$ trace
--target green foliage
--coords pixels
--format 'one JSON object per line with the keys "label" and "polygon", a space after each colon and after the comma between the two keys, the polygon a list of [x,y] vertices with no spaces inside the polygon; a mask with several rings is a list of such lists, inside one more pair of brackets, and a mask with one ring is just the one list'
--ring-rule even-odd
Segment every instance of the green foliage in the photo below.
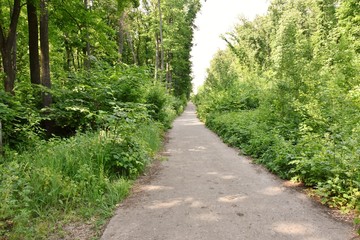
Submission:
{"label": "green foliage", "polygon": [[[0,235],[11,239],[28,238],[46,238],[51,234],[61,234],[54,229],[62,227],[57,225],[72,216],[78,215],[82,218],[92,218],[99,219],[107,217],[117,203],[126,196],[132,179],[140,175],[162,145],[162,134],[165,129],[170,127],[172,121],[182,110],[186,100],[173,97],[167,93],[165,87],[159,84],[154,84],[148,70],[142,67],[126,66],[111,67],[104,65],[87,72],[78,72],[70,74],[68,78],[57,81],[52,92],[54,102],[50,108],[38,111],[32,90],[28,99],[25,95],[28,84],[19,84],[15,97],[2,93],[0,108],[6,147],[5,157],[0,158],[0,198],[3,203],[0,208]],[[53,134],[72,137],[62,139],[54,137],[47,141],[43,140],[43,131],[41,127],[44,120],[54,122]],[[43,228],[44,222],[48,223],[49,227]]]}
{"label": "green foliage", "polygon": [[291,168],[290,162],[294,157],[294,152],[292,149],[292,144],[284,140],[275,130],[270,128],[267,121],[269,121],[260,109],[256,110],[233,112],[218,114],[210,114],[207,118],[206,125],[220,135],[225,142],[232,146],[240,148],[243,153],[257,158],[257,162],[262,163],[268,167],[272,171],[284,178],[288,178],[295,175],[288,172]]}
{"label": "green foliage", "polygon": [[150,88],[150,89],[146,97],[146,102],[152,106],[150,106],[152,111],[151,113],[152,117],[156,120],[164,121],[164,113],[163,111],[166,106],[168,95],[166,94],[166,90],[163,86],[159,85],[155,85]]}
{"label": "green foliage", "polygon": [[[5,237],[17,239],[23,236],[30,238],[44,238],[57,227],[56,222],[49,219],[59,219],[60,223],[69,215],[79,215],[86,218],[93,215],[97,218],[104,218],[127,193],[129,188],[129,180],[136,178],[144,169],[161,146],[163,130],[170,127],[172,121],[181,110],[186,101],[178,99],[167,94],[163,86],[153,84],[145,69],[125,66],[117,69],[102,68],[101,71],[93,71],[91,76],[81,73],[74,74],[62,91],[53,91],[54,103],[48,111],[43,113],[24,106],[32,106],[31,101],[26,105],[17,100],[23,98],[20,94],[15,97],[2,94],[1,117],[3,124],[7,149],[5,157],[0,159],[0,198],[3,203],[0,208],[0,234]],[[56,122],[55,134],[75,136],[66,139],[53,138],[47,142],[41,139],[41,122],[44,118]],[[15,144],[20,151],[16,152],[10,143],[15,140],[20,141]],[[51,228],[42,228],[44,222],[49,222]],[[129,91],[132,87],[136,91]],[[20,134],[26,134],[22,138]]]}
{"label": "green foliage", "polygon": [[[21,154],[13,153],[8,153],[8,157],[0,164],[0,196],[2,203],[0,209],[0,235],[16,239],[23,235],[29,238],[38,238],[47,233],[40,233],[41,222],[46,219],[52,224],[62,220],[64,214],[83,214],[85,218],[95,213],[102,215],[112,210],[116,203],[127,195],[129,188],[129,182],[123,178],[132,179],[141,173],[152,156],[161,147],[162,131],[160,125],[153,123],[146,113],[138,110],[134,112],[132,108],[117,108],[111,116],[107,116],[108,124],[106,128],[93,133],[78,134],[68,139],[53,139],[47,142],[38,142],[35,148]],[[53,222],[49,220],[59,218]]]}
{"label": "green foliage", "polygon": [[[154,40],[159,30],[158,1],[143,1],[142,9],[136,9],[140,4],[139,0],[122,0],[86,1],[65,1],[47,1],[49,16],[49,39],[51,74],[51,89],[43,86],[30,84],[27,14],[25,1],[20,1],[22,6],[16,34],[16,57],[14,65],[16,72],[14,96],[0,90],[0,116],[5,154],[0,157],[0,239],[43,239],[62,238],[62,225],[79,215],[82,222],[86,217],[90,221],[108,217],[115,205],[127,194],[131,181],[141,173],[162,144],[162,132],[170,127],[175,117],[183,111],[191,90],[190,63],[190,53],[193,30],[193,21],[200,6],[199,0],[161,0],[161,8],[163,12],[164,38],[163,45],[166,69],[159,70],[159,78],[154,80],[155,58],[159,53]],[[0,22],[9,27],[12,7],[11,2],[0,1]],[[43,109],[43,99],[44,94],[51,95],[53,104]],[[39,1],[29,1],[34,3],[39,17],[40,11]],[[0,71],[0,78],[5,79],[7,73]]]}
{"label": "green foliage", "polygon": [[31,103],[31,99],[28,104],[28,102],[21,102],[21,96],[18,96],[15,98],[11,96],[6,93],[0,91],[0,119],[3,125],[3,140],[5,145],[12,148],[16,149],[21,150],[23,145],[27,145],[31,146],[34,141],[38,140],[41,135],[43,130],[41,129],[39,124],[43,118],[41,115],[34,107]]}
{"label": "green foliage", "polygon": [[206,121],[207,126],[219,134],[225,142],[240,148],[243,152],[256,158],[256,161],[263,164],[283,178],[293,178],[317,189],[316,191],[323,199],[323,203],[347,211],[360,208],[359,127],[360,117],[359,113],[360,57],[358,49],[359,41],[356,15],[360,6],[353,1],[341,1],[338,6],[331,0],[322,1],[308,0],[290,1],[272,1],[268,14],[253,21],[242,20],[235,30],[224,37],[228,43],[228,48],[216,55],[208,71],[208,77],[203,87],[195,98],[199,116]]}

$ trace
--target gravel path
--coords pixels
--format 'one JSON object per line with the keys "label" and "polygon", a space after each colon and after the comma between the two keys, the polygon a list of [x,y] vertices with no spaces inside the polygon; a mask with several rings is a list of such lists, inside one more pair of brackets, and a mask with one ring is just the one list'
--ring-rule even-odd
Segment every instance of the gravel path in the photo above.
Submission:
{"label": "gravel path", "polygon": [[121,205],[102,236],[103,240],[117,239],[118,240],[235,240],[280,240],[284,239],[299,240],[347,240],[354,236],[352,232],[352,225],[334,220],[323,208],[303,194],[293,189],[284,186],[284,182],[280,180],[260,167],[252,164],[247,158],[238,155],[237,151],[226,146],[215,134],[208,130],[196,117],[194,105],[190,104],[182,116],[175,121],[173,127],[169,133],[169,142],[166,146],[168,161],[161,163],[161,168],[150,181],[141,183],[137,186],[138,192],[131,197]]}

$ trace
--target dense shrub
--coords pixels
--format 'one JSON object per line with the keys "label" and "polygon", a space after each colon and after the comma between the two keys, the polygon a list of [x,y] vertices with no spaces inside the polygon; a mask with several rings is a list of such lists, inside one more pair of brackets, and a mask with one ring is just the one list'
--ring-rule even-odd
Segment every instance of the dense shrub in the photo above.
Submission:
{"label": "dense shrub", "polygon": [[6,159],[2,159],[0,166],[0,197],[2,201],[0,208],[0,234],[4,237],[8,236],[15,239],[23,237],[32,238],[43,236],[46,240],[46,235],[50,229],[41,234],[41,222],[47,219],[49,226],[53,226],[57,221],[63,221],[60,212],[69,213],[73,212],[88,217],[98,214],[106,214],[129,192],[129,181],[124,179],[132,179],[141,173],[149,162],[154,153],[161,147],[161,141],[162,129],[159,124],[153,122],[148,116],[146,112],[136,111],[130,111],[135,108],[127,109],[114,111],[112,122],[110,122],[110,116],[106,116],[109,120],[105,129],[90,133],[79,133],[75,136],[67,139],[53,139],[47,142],[38,142],[34,148],[21,154],[8,151]]}
{"label": "dense shrub", "polygon": [[40,125],[41,121],[44,119],[34,106],[30,104],[20,102],[19,98],[10,96],[10,95],[0,91],[0,120],[2,123],[2,132],[4,145],[13,149],[21,150],[25,145],[32,146],[34,142],[38,140],[43,135],[43,131]]}
{"label": "dense shrub", "polygon": [[[44,137],[44,122],[50,122],[50,130],[47,134],[48,139],[53,135],[63,137],[73,136],[78,131],[84,132],[90,129],[96,130],[100,128],[102,122],[99,117],[106,113],[112,112],[114,106],[121,106],[128,103],[134,103],[145,104],[148,112],[153,120],[160,122],[165,128],[169,128],[173,119],[182,112],[186,103],[186,98],[173,96],[167,93],[166,88],[159,83],[155,83],[149,71],[144,67],[124,66],[111,67],[106,65],[91,70],[91,72],[81,71],[71,73],[65,78],[60,77],[55,82],[51,93],[53,97],[53,103],[50,108],[38,110],[39,106],[33,97],[39,89],[28,84],[19,84],[16,96],[0,93],[0,120],[2,120],[4,144],[13,149],[21,149],[30,148],[36,140]],[[23,96],[26,91],[29,96]]]}
{"label": "dense shrub", "polygon": [[[52,230],[58,235],[57,228],[70,217],[98,219],[109,214],[118,202],[127,195],[132,180],[142,173],[161,146],[163,131],[171,126],[173,119],[181,112],[186,101],[168,94],[164,86],[155,83],[149,72],[145,68],[125,66],[111,67],[103,66],[90,72],[74,72],[64,79],[57,79],[52,91],[53,103],[50,108],[38,110],[39,107],[32,96],[36,93],[31,91],[29,99],[24,96],[25,89],[19,89],[19,94],[12,96],[4,94],[0,95],[0,118],[2,122],[5,147],[5,155],[0,157],[0,238],[8,239],[47,239]],[[47,139],[42,128],[45,121],[51,124],[51,135],[47,134]],[[29,88],[27,84],[20,84],[18,88]]]}

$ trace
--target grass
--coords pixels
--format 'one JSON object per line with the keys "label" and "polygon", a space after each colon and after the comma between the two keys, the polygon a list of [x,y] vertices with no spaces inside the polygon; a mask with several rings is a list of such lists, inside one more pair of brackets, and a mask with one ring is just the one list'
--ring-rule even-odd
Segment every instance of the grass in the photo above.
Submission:
{"label": "grass", "polygon": [[162,128],[156,123],[143,123],[130,130],[125,128],[114,132],[99,131],[91,133],[80,134],[68,139],[54,139],[48,142],[42,141],[36,144],[35,148],[22,154],[12,153],[8,154],[5,159],[0,160],[0,224],[0,239],[39,239],[60,238],[67,232],[64,228],[73,222],[87,222],[95,232],[111,215],[116,205],[127,196],[133,179],[143,171],[149,160],[161,146],[162,136]]}

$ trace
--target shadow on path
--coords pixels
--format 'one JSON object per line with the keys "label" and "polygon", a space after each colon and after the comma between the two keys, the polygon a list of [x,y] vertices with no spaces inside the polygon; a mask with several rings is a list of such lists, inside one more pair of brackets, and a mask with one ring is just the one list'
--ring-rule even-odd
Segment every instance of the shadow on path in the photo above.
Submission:
{"label": "shadow on path", "polygon": [[195,107],[190,103],[184,113],[174,123],[173,127],[169,133],[169,142],[166,147],[166,152],[169,157],[168,161],[162,163],[162,169],[151,183],[140,185],[142,194],[135,196],[136,200],[119,208],[104,233],[102,239],[137,240],[137,239],[166,240],[204,239],[209,240],[240,239],[283,240],[346,240],[352,237],[352,227],[347,224],[334,220],[321,208],[316,205],[303,194],[283,186],[280,180],[258,167],[252,164],[244,157],[238,155],[237,151],[226,146],[215,134],[210,131],[196,118]]}

